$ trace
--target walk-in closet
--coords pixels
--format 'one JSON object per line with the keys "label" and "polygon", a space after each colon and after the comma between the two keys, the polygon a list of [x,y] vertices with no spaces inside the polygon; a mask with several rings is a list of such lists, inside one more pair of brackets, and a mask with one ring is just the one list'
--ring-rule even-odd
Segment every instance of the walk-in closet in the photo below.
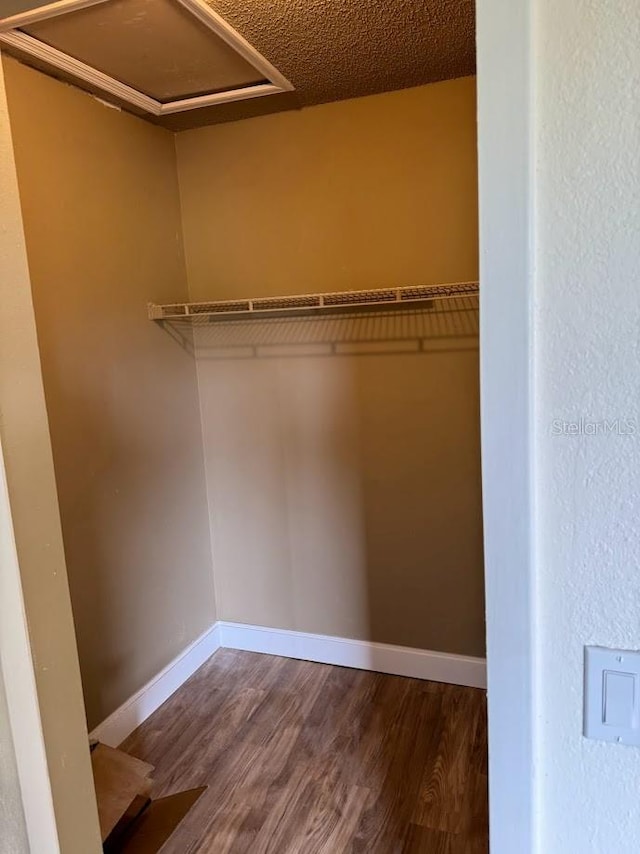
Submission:
{"label": "walk-in closet", "polygon": [[[0,48],[87,728],[82,734],[96,782],[102,842],[106,851],[322,853],[487,852],[484,608],[479,416],[477,155],[473,3],[450,0],[407,2],[199,0],[61,0],[48,4],[16,1],[0,9]],[[143,849],[135,831],[163,800],[183,794],[166,832]],[[99,786],[120,786],[105,807]]]}

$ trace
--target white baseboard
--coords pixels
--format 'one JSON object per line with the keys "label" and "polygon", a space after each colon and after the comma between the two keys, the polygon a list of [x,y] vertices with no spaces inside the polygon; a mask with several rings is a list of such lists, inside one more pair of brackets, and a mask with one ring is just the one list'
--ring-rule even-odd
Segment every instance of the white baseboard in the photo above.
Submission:
{"label": "white baseboard", "polygon": [[92,731],[90,737],[115,748],[163,703],[220,647],[219,632],[219,625],[217,622],[193,642],[159,673]]}
{"label": "white baseboard", "polygon": [[219,648],[237,649],[421,679],[479,688],[486,688],[486,662],[484,658],[466,656],[393,645],[229,622],[219,621],[204,633],[155,677],[90,733],[91,737],[111,746],[117,746],[164,702]]}
{"label": "white baseboard", "polygon": [[478,688],[486,688],[486,659],[399,646],[330,636],[219,621],[220,647],[244,650],[384,673]]}

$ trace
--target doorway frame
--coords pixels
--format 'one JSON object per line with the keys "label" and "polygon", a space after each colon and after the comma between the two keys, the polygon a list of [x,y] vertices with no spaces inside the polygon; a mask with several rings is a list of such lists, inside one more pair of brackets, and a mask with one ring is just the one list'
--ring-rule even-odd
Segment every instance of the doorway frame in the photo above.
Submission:
{"label": "doorway frame", "polygon": [[484,528],[488,690],[490,845],[492,854],[528,853],[538,851],[536,755],[536,598],[535,575],[534,426],[535,393],[533,310],[535,214],[534,177],[534,97],[532,81],[532,0],[477,0],[478,163],[479,167],[481,452]]}
{"label": "doorway frame", "polygon": [[30,847],[34,851],[49,851],[53,854],[59,851],[58,835],[44,741],[25,606],[22,589],[2,448],[0,444],[0,678],[4,686],[21,796],[25,828]]}

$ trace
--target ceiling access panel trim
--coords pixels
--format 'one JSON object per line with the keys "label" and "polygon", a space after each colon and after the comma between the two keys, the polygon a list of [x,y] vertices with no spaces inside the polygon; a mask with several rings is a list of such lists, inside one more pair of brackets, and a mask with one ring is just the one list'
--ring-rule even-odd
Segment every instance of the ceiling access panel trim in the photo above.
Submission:
{"label": "ceiling access panel trim", "polygon": [[219,92],[214,94],[198,96],[169,102],[161,104],[158,115],[166,115],[218,104],[233,102],[269,95],[283,93],[283,89],[271,83],[263,83],[251,86]]}
{"label": "ceiling access panel trim", "polygon": [[255,68],[268,82],[166,102],[161,102],[69,55],[25,33],[18,31],[18,28],[89,7],[110,2],[110,0],[58,0],[58,2],[0,20],[0,43],[35,58],[154,116],[166,115],[226,103],[294,91],[293,85],[261,54],[203,0],[175,0]]}
{"label": "ceiling access panel trim", "polygon": [[[267,79],[272,84],[280,91],[293,91],[294,87],[286,77],[282,74],[223,18],[217,13],[203,0],[175,0],[181,5],[188,10],[197,18],[223,40]],[[254,86],[245,88],[258,88]]]}
{"label": "ceiling access panel trim", "polygon": [[154,99],[125,84],[66,54],[24,33],[12,31],[0,34],[0,44],[4,44],[36,58],[53,67],[61,70],[79,79],[145,111],[156,116],[160,116],[162,104]]}

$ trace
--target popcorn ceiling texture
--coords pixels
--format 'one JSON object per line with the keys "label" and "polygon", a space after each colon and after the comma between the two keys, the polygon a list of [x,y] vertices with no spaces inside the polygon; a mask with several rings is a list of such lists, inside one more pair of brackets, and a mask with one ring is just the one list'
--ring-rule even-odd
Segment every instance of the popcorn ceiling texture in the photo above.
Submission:
{"label": "popcorn ceiling texture", "polygon": [[474,6],[470,0],[333,0],[302,0],[265,4],[263,14],[256,14],[256,4],[247,0],[214,0],[210,5],[271,61],[293,84],[304,104],[315,104],[469,75],[474,72]]}
{"label": "popcorn ceiling texture", "polygon": [[252,0],[211,0],[210,5],[290,80],[296,90],[293,95],[266,97],[167,117],[159,123],[176,130],[288,109],[404,88],[475,74],[475,17],[473,0],[288,0],[259,4]]}

